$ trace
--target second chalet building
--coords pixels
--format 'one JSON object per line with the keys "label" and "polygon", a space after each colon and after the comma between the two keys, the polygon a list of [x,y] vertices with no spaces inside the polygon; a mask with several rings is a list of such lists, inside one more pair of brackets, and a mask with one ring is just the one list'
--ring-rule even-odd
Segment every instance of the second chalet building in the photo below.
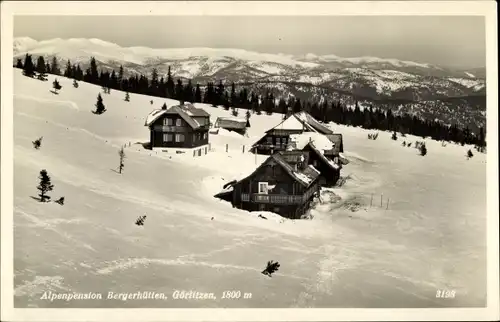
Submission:
{"label": "second chalet building", "polygon": [[250,125],[249,120],[243,118],[231,117],[218,117],[214,125],[214,128],[221,128],[244,135],[245,134],[247,129]]}
{"label": "second chalet building", "polygon": [[191,104],[183,104],[160,109],[152,112],[147,116],[145,124],[150,130],[150,143],[152,149],[160,149],[165,151],[172,150],[183,152],[187,150],[193,150],[196,155],[208,154],[209,138],[210,116],[205,110],[195,107]]}
{"label": "second chalet building", "polygon": [[343,151],[342,134],[336,134],[331,130],[319,122],[306,112],[300,112],[291,115],[276,126],[266,131],[265,135],[255,143],[252,147],[253,152],[260,154],[265,154],[269,155],[279,151],[285,151],[290,143],[291,135],[306,133],[318,133],[323,135],[329,139],[333,144],[331,151],[325,152],[325,155],[332,157]]}
{"label": "second chalet building", "polygon": [[272,155],[265,161],[250,175],[240,180],[233,183],[229,189],[215,196],[231,202],[234,207],[250,211],[267,211],[276,213],[284,217],[292,219],[298,219],[307,212],[313,199],[319,192],[320,187],[319,182],[320,172],[307,162],[307,154],[305,153],[298,157],[297,162],[291,163],[287,162],[286,157],[281,151]]}

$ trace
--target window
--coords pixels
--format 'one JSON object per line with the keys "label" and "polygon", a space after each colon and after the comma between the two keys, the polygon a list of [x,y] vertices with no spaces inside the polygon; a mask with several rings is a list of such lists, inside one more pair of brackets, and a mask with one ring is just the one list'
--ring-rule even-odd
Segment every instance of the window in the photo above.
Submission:
{"label": "window", "polygon": [[180,118],[176,120],[176,126],[182,126],[182,118],[181,120]]}
{"label": "window", "polygon": [[184,142],[185,139],[184,134],[175,134],[175,141],[178,142]]}
{"label": "window", "polygon": [[261,194],[268,194],[268,182],[259,182],[258,185],[258,193]]}
{"label": "window", "polygon": [[173,124],[173,120],[170,118],[164,118],[164,125],[168,126],[172,126]]}
{"label": "window", "polygon": [[267,137],[267,142],[268,144],[272,144],[272,137]]}
{"label": "window", "polygon": [[276,137],[276,145],[279,146],[281,145],[280,138],[278,137]]}
{"label": "window", "polygon": [[204,133],[203,138],[203,139],[207,139],[208,137],[208,133]]}
{"label": "window", "polygon": [[172,142],[173,140],[173,134],[169,133],[164,133],[163,136],[163,141],[166,142]]}

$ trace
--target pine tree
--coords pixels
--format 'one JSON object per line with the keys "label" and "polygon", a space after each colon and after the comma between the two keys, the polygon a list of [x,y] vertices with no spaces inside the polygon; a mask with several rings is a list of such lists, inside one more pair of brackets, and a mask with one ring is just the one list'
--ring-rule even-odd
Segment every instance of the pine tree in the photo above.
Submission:
{"label": "pine tree", "polygon": [[105,112],[106,110],[104,103],[103,105],[103,100],[100,94],[99,92],[97,99],[97,103],[95,104],[96,110],[92,112],[95,114],[97,114],[99,115]]}
{"label": "pine tree", "polygon": [[75,80],[77,79],[74,79],[73,84],[74,87],[77,88],[79,87],[79,85],[77,81]]}
{"label": "pine tree", "polygon": [[74,75],[73,68],[69,59],[68,59],[66,67],[64,74],[64,76],[68,78],[72,78]]}
{"label": "pine tree", "polygon": [[130,100],[129,92],[127,90],[125,97],[125,101],[129,102]]}
{"label": "pine tree", "polygon": [[36,70],[38,73],[38,74],[37,78],[40,80],[45,81],[47,80],[47,76],[46,71],[47,73],[46,66],[43,56],[39,56],[37,60],[37,63]]}
{"label": "pine tree", "polygon": [[397,140],[397,136],[396,132],[393,132],[392,136],[392,140]]}
{"label": "pine tree", "polygon": [[422,143],[418,145],[418,148],[420,151],[421,156],[425,156],[427,153],[427,149],[425,143]]}
{"label": "pine tree", "polygon": [[94,57],[91,57],[90,66],[90,71],[89,69],[90,75],[89,82],[95,84],[97,84],[99,79],[99,73],[98,73],[96,61]]}
{"label": "pine tree", "polygon": [[60,71],[58,61],[57,62],[57,57],[54,56],[52,60],[51,70],[51,74],[58,75],[60,75]]}
{"label": "pine tree", "polygon": [[50,196],[46,195],[49,192],[53,190],[53,185],[51,184],[51,180],[46,170],[44,169],[40,171],[40,177],[39,175],[40,182],[37,188],[40,192],[39,194],[40,200],[40,202],[44,202],[50,200]]}
{"label": "pine tree", "polygon": [[233,108],[232,111],[232,115],[236,117],[239,115],[239,112],[237,108]]}
{"label": "pine tree", "polygon": [[121,174],[124,167],[124,161],[125,157],[126,157],[124,152],[124,148],[122,147],[119,151],[119,173]]}
{"label": "pine tree", "polygon": [[35,75],[35,67],[33,64],[31,55],[26,54],[25,59],[23,66],[23,73],[25,76],[32,77]]}
{"label": "pine tree", "polygon": [[20,68],[21,69],[23,68],[23,64],[21,59],[19,58],[17,59],[16,68]]}
{"label": "pine tree", "polygon": [[123,88],[124,72],[123,67],[124,66],[120,65],[118,76],[118,85],[120,90],[124,89]]}
{"label": "pine tree", "polygon": [[57,79],[55,79],[53,83],[53,87],[55,91],[54,93],[56,94],[58,93],[58,89],[59,91],[62,87],[59,83]]}
{"label": "pine tree", "polygon": [[198,84],[196,84],[196,88],[195,93],[194,101],[200,103],[202,102],[201,92],[200,85]]}
{"label": "pine tree", "polygon": [[171,69],[169,65],[168,69],[166,86],[167,94],[166,92],[166,97],[169,98],[174,98],[175,96],[175,85],[173,79],[171,75]]}
{"label": "pine tree", "polygon": [[473,156],[473,154],[471,150],[470,149],[467,151],[467,155],[466,155],[468,159],[472,158]]}
{"label": "pine tree", "polygon": [[36,68],[36,72],[41,73],[45,73],[46,71],[46,66],[45,61],[43,56],[39,56],[37,60]]}

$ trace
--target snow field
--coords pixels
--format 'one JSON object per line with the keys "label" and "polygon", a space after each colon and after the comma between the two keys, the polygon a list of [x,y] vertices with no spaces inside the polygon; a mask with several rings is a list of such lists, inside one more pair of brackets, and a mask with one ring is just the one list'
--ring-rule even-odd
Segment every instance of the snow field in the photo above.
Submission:
{"label": "snow field", "polygon": [[[101,93],[108,112],[99,116],[92,114],[99,87],[81,82],[78,89],[73,88],[71,80],[57,77],[63,87],[58,96],[50,93],[53,76],[46,82],[25,78],[16,68],[14,78],[14,167],[15,305],[21,307],[366,307],[477,306],[485,304],[486,222],[486,156],[475,151],[472,159],[466,161],[465,152],[470,148],[426,140],[429,155],[421,157],[416,149],[401,147],[402,140],[424,140],[410,136],[393,141],[390,133],[381,132],[377,140],[368,140],[366,130],[332,124],[333,130],[343,134],[345,155],[351,162],[342,169],[341,175],[351,177],[343,187],[331,190],[342,198],[335,203],[324,202],[312,210],[313,220],[291,221],[264,214],[270,220],[263,220],[251,213],[232,208],[230,204],[213,198],[223,184],[253,171],[266,158],[248,153],[248,147],[281,120],[281,115],[252,115],[248,137],[219,134],[209,136],[213,151],[202,157],[148,151],[135,142],[147,142],[150,134],[144,124],[145,116],[166,102],[169,107],[177,101],[132,94],[128,103],[124,101],[125,93],[112,90],[110,95]],[[42,291],[50,289],[57,291],[113,291],[120,292],[153,291],[170,293],[175,289],[220,293],[226,289],[253,293],[252,299],[233,301],[159,301],[47,302],[39,299]],[[41,204],[29,197],[37,194],[38,173],[46,168],[55,187],[51,198],[66,197],[65,205]],[[279,273],[270,279],[259,273],[270,259],[281,262]],[[391,198],[390,209],[369,207],[371,193]],[[437,288],[455,289],[461,296],[445,302],[434,297]],[[120,175],[114,171],[118,165],[118,149],[127,142],[124,173]],[[197,103],[210,113],[212,123],[219,116],[229,116],[231,112]],[[148,216],[143,228],[132,224],[137,217],[144,214]],[[360,210],[353,212],[346,208],[353,198],[360,204]],[[33,149],[31,141],[44,136],[40,150]]]}

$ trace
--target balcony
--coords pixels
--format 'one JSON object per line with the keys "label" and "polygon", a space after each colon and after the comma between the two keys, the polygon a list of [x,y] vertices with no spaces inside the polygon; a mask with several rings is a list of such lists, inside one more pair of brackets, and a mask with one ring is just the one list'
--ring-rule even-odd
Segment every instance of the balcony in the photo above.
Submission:
{"label": "balcony", "polygon": [[258,203],[279,204],[286,204],[291,205],[304,203],[306,199],[306,195],[283,195],[261,194],[254,194],[242,193],[241,196],[242,201]]}

